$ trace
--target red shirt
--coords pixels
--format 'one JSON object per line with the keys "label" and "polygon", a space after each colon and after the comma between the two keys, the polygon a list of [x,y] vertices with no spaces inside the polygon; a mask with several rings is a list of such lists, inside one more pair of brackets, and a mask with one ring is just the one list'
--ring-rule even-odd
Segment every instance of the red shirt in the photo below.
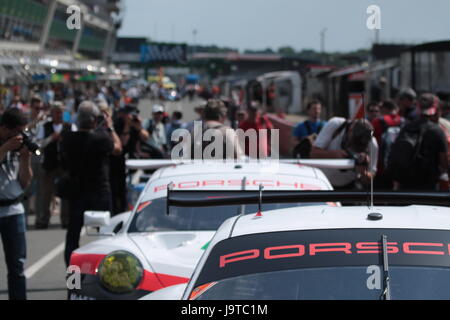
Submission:
{"label": "red shirt", "polygon": [[[245,120],[239,124],[239,129],[241,129],[245,132],[250,129],[253,129],[257,131],[258,142],[260,138],[258,130],[265,129],[269,130],[267,136],[267,140],[265,139],[266,137],[260,137],[265,140],[260,142],[257,148],[259,156],[259,146],[263,147],[262,154],[264,156],[268,156],[270,152],[270,130],[273,129],[273,125],[267,116],[267,115],[262,116],[258,116],[254,121],[250,120]],[[246,138],[245,148],[245,152],[248,157],[250,151],[248,143],[250,142]]]}
{"label": "red shirt", "polygon": [[[400,126],[402,122],[402,118],[399,114],[395,115],[389,114],[372,120],[372,124],[374,128],[374,135],[379,145],[380,145],[381,141],[381,137],[387,127],[394,126]],[[385,126],[382,121],[383,119],[385,123]]]}

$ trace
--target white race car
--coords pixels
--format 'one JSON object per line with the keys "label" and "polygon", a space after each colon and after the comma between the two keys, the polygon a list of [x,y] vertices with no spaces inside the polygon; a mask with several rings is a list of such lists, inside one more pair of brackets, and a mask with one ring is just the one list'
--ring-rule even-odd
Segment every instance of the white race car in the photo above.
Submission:
{"label": "white race car", "polygon": [[[355,299],[359,300],[380,299],[450,299],[450,207],[450,193],[374,193],[375,201],[390,206],[310,206],[301,210],[292,208],[264,211],[260,214],[241,215],[229,219],[220,227],[198,264],[189,283],[172,286],[148,295],[141,300],[302,300]],[[263,192],[260,202],[267,203],[342,201],[348,203],[367,202],[367,194],[355,192],[269,192]],[[202,192],[198,194],[176,191],[169,195],[169,204],[192,206],[197,205],[225,205],[229,203],[255,203],[258,199],[258,193],[248,191],[237,193]]]}
{"label": "white race car", "polygon": [[[137,299],[147,294],[169,286],[188,282],[197,263],[217,229],[225,220],[237,214],[257,211],[257,205],[232,205],[220,206],[213,209],[199,207],[185,208],[171,207],[168,212],[166,198],[168,185],[172,185],[173,190],[214,190],[221,191],[258,190],[262,187],[266,190],[333,190],[324,173],[315,168],[298,164],[279,163],[275,166],[267,165],[263,162],[248,162],[228,163],[206,162],[176,165],[166,161],[130,161],[126,166],[136,169],[153,169],[163,166],[151,176],[132,211],[109,219],[109,213],[89,212],[85,213],[85,227],[100,227],[100,235],[110,236],[90,243],[78,249],[72,254],[70,264],[82,272],[81,288],[69,291],[69,299]],[[290,204],[264,204],[261,209],[266,210],[309,205],[291,202]],[[348,167],[354,166],[351,161],[343,160],[337,166]],[[327,161],[316,161],[317,167],[328,166]],[[337,161],[331,161],[330,165],[335,165]]]}

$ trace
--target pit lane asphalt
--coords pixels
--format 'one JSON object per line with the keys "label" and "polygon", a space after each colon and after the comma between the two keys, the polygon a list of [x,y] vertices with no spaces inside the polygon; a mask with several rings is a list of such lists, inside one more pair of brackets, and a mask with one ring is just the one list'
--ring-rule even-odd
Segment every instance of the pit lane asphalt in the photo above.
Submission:
{"label": "pit lane asphalt", "polygon": [[[63,255],[66,231],[61,228],[59,216],[52,216],[49,229],[45,230],[34,230],[34,216],[30,216],[28,220],[29,228],[26,235],[27,241],[27,259],[26,263],[27,287],[28,300],[67,300],[66,281],[65,283],[66,271]],[[187,99],[177,102],[164,103],[166,110],[170,115],[175,111],[179,111],[183,112],[183,121],[194,121],[197,117],[194,108],[200,104],[201,100],[188,101]],[[1,246],[0,255],[0,300],[8,300],[7,285],[7,274],[3,250]],[[142,99],[139,106],[140,115],[143,119],[151,117],[151,106],[159,102],[146,99]],[[94,237],[82,236],[81,241],[81,246],[97,239]]]}

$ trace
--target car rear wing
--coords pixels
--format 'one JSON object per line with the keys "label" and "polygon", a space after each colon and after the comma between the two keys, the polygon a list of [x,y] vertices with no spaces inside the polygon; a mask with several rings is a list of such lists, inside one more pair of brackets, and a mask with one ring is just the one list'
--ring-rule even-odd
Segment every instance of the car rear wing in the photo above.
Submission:
{"label": "car rear wing", "polygon": [[227,160],[166,160],[127,160],[126,163],[127,168],[134,170],[154,170],[165,167],[177,165],[190,164],[221,163],[233,163],[237,165],[239,164],[252,163],[259,163],[262,165],[269,165],[279,163],[293,164],[307,166],[322,169],[332,169],[349,170],[355,168],[355,161],[348,159],[288,159],[266,160],[235,160],[231,159]]}
{"label": "car rear wing", "polygon": [[[167,198],[167,211],[170,206],[183,207],[203,207],[232,205],[255,204],[284,203],[311,203],[318,202],[369,203],[370,201],[370,194],[366,192],[356,191],[347,192],[343,191],[264,191],[260,187],[260,191],[215,191],[173,190],[169,184]],[[374,203],[386,205],[388,204],[401,205],[432,205],[449,206],[450,202],[450,193],[430,192],[417,193],[407,192],[374,192]]]}

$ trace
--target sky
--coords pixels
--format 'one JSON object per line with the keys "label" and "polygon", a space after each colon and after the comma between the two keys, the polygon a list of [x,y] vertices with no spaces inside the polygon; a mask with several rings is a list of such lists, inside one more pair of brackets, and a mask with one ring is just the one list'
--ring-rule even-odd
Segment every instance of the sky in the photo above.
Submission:
{"label": "sky", "polygon": [[319,51],[321,47],[320,32],[326,28],[325,37],[325,50],[329,52],[354,50],[362,48],[369,48],[375,39],[375,31],[367,29],[367,21],[370,15],[366,9],[371,5],[378,5],[381,10],[381,22],[380,39],[382,43],[395,43],[408,44],[450,39],[450,0],[219,0],[124,0],[126,9],[122,28],[119,32],[119,36],[147,37],[157,41],[172,42],[182,42],[190,44],[226,46],[242,50],[271,48],[275,50],[283,46],[290,46],[297,50],[312,49]]}

